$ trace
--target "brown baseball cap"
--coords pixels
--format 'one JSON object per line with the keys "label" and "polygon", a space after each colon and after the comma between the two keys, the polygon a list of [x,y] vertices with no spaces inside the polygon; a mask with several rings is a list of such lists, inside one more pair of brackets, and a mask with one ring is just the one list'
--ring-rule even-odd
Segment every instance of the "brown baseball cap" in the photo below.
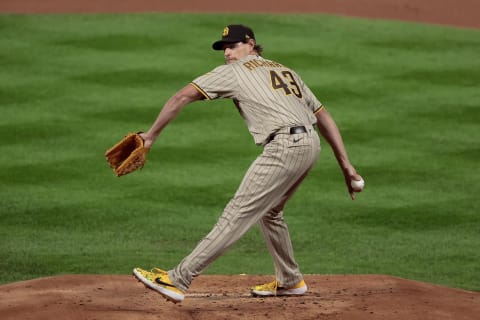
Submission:
{"label": "brown baseball cap", "polygon": [[233,25],[229,25],[224,28],[222,35],[222,39],[215,42],[211,47],[215,50],[223,50],[223,44],[228,43],[245,42],[251,39],[256,40],[252,29],[244,25],[238,24]]}

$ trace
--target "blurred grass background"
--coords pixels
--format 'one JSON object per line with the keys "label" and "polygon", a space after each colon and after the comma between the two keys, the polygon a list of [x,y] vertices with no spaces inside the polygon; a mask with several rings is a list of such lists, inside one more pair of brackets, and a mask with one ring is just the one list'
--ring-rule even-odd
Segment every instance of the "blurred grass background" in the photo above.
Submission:
{"label": "blurred grass background", "polygon": [[[222,53],[211,51],[211,43],[219,37],[225,24],[244,23],[254,28],[258,42],[265,46],[265,57],[275,59],[297,71],[327,107],[341,129],[351,159],[366,181],[366,190],[351,202],[330,148],[324,143],[319,162],[286,208],[286,219],[289,224],[297,259],[304,273],[325,274],[385,274],[480,291],[479,145],[480,97],[480,31],[400,22],[376,21],[320,15],[259,15],[125,14],[121,15],[0,15],[0,283],[66,273],[129,274],[134,266],[171,268],[181,260],[212,227],[260,149],[254,143],[231,101],[198,102],[190,106],[163,132],[143,170],[121,178],[115,177],[104,160],[104,151],[129,131],[147,130],[169,96],[196,77],[223,63]],[[205,272],[220,274],[270,274],[273,266],[258,229],[254,228]]]}

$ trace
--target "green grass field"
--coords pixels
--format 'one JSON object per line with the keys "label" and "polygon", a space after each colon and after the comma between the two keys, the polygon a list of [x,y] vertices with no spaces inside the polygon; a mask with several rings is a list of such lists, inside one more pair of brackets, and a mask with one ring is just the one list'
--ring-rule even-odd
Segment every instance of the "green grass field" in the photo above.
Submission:
{"label": "green grass field", "polygon": [[[319,162],[285,210],[297,257],[304,273],[327,274],[385,274],[473,290],[480,290],[479,144],[480,102],[480,31],[400,22],[374,21],[318,15],[226,15],[135,14],[129,15],[76,15],[40,16],[0,15],[0,147],[0,283],[5,283],[50,275],[74,273],[103,274],[129,274],[134,266],[171,268],[211,229],[248,167],[259,152],[231,101],[198,102],[186,108],[161,136],[143,170],[121,178],[115,177],[105,162],[103,152],[127,132],[148,129],[168,97],[197,76],[224,62],[221,54],[210,49],[226,24],[240,22],[252,26],[268,57],[296,69],[330,111],[342,131],[351,160],[366,180],[366,190],[351,202],[330,148],[324,143]],[[211,274],[271,274],[273,266],[258,229],[254,228],[205,272]]]}

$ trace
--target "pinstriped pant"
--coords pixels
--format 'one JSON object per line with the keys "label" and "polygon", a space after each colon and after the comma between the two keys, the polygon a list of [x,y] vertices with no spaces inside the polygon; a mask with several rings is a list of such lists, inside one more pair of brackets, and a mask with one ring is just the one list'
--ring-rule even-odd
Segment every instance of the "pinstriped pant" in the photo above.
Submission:
{"label": "pinstriped pant", "polygon": [[294,258],[290,236],[287,225],[283,218],[283,209],[285,204],[295,191],[306,176],[318,157],[320,146],[319,138],[315,130],[310,125],[306,133],[290,134],[285,130],[276,135],[272,141],[265,145],[264,150],[251,165],[241,183],[236,193],[225,208],[223,213],[209,234],[200,241],[194,250],[173,269],[168,272],[170,278],[175,286],[184,291],[188,289],[194,277],[198,276],[203,270],[245,234],[254,224],[259,223],[268,249],[274,261],[276,279],[284,286],[292,286],[302,280],[302,275]]}

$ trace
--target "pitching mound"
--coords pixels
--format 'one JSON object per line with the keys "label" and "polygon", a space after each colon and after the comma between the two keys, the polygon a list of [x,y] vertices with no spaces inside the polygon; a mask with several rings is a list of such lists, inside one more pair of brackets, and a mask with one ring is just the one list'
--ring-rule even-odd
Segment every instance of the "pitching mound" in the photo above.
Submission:
{"label": "pitching mound", "polygon": [[434,285],[381,275],[363,275],[327,276],[309,275],[304,277],[310,289],[307,295],[300,297],[288,297],[254,298],[249,295],[249,287],[254,284],[270,281],[272,277],[264,276],[214,276],[204,275],[196,279],[184,302],[176,304],[166,301],[161,295],[147,289],[132,276],[86,275],[67,275],[63,276],[43,278],[0,286],[0,318],[4,320],[41,319],[51,320],[57,318],[74,320],[79,319],[114,320],[149,319],[165,320],[202,319],[208,320],[225,319],[373,319],[396,319],[407,320],[477,319],[480,314],[480,293],[442,287]]}

